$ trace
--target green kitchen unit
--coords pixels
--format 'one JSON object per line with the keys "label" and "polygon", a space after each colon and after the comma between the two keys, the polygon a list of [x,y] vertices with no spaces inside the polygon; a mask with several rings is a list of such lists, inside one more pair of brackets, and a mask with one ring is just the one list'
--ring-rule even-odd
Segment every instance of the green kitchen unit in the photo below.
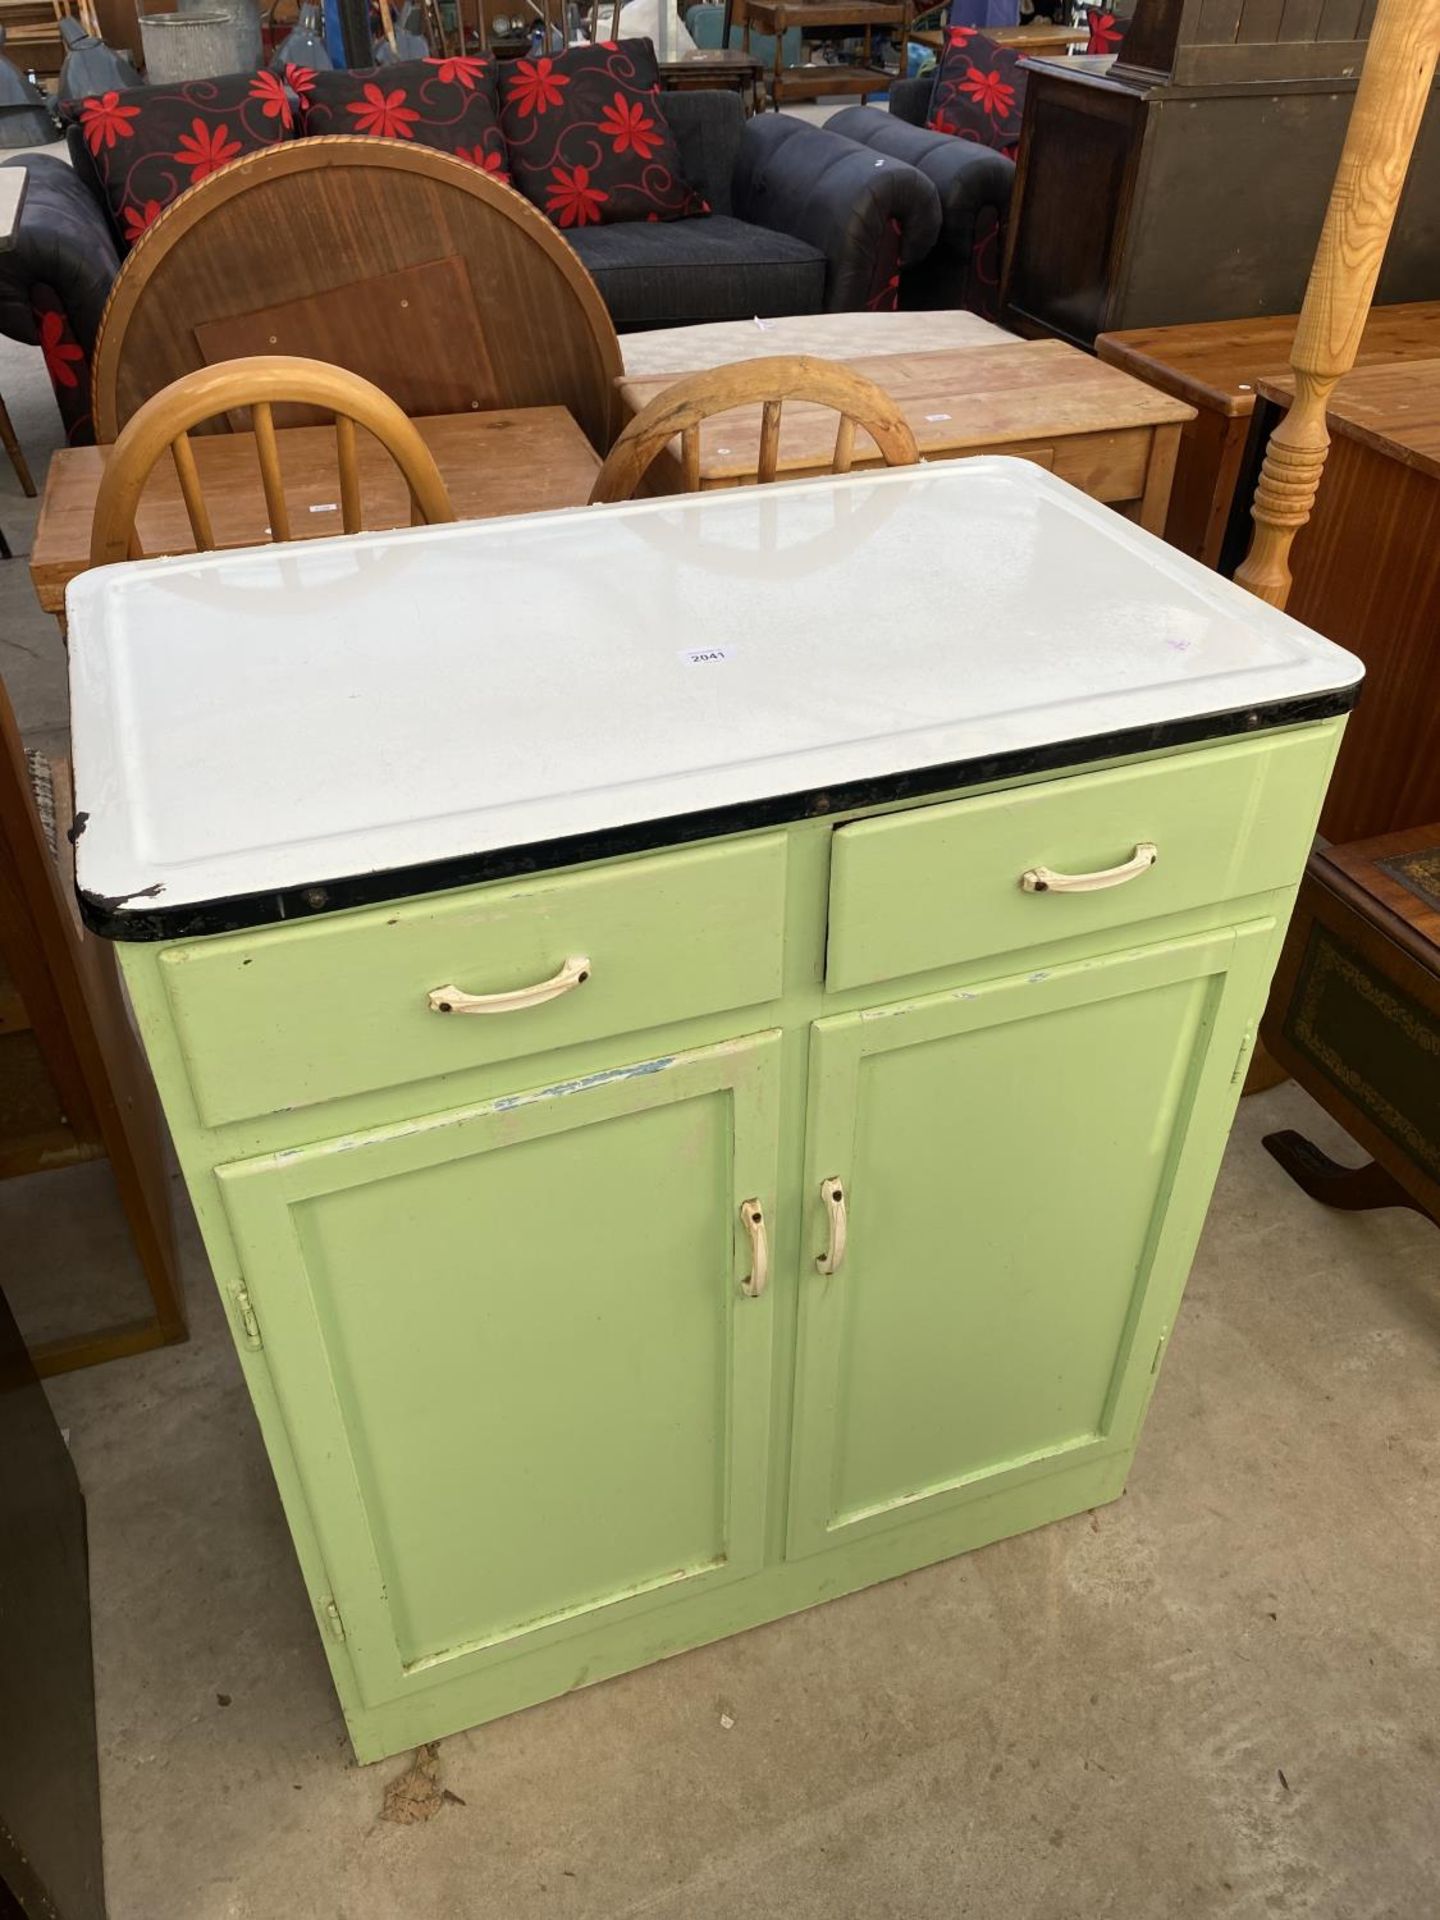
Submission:
{"label": "green kitchen unit", "polygon": [[1273,966],[1360,669],[1356,661],[1027,463],[984,459],[817,482],[114,567],[86,574],[69,590],[79,886],[88,924],[116,942],[358,1757],[368,1761],[1119,1496],[1213,1186]]}

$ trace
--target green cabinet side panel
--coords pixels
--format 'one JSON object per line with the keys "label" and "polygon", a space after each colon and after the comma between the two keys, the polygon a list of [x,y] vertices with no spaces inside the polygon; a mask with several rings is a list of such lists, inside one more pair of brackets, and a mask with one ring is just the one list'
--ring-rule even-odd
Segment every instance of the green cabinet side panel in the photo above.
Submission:
{"label": "green cabinet side panel", "polygon": [[[1118,1496],[1202,1223],[1253,1035],[1342,728],[1331,722],[898,809],[883,809],[215,939],[118,950],[257,1413],[356,1755],[367,1761]],[[1104,894],[1036,896],[1018,888],[1024,866],[1108,864],[1128,855],[1142,819],[1162,822],[1160,867]],[[442,1017],[425,1005],[434,986],[501,992],[546,977],[575,952],[596,963],[583,989],[505,1017]],[[840,1272],[816,1272],[828,1226],[819,1181],[844,1180],[850,1241]],[[749,1297],[754,1255],[740,1203],[759,1199],[768,1231],[769,1286]]]}

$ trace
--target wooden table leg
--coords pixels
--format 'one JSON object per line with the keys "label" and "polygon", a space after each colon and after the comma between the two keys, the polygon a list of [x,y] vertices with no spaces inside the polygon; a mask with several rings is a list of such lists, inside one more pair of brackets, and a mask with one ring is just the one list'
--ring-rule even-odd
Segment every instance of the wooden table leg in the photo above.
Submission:
{"label": "wooden table leg", "polygon": [[1291,1129],[1262,1137],[1263,1146],[1294,1181],[1313,1199],[1332,1208],[1360,1211],[1391,1207],[1405,1208],[1429,1217],[1426,1211],[1387,1170],[1373,1160],[1353,1169],[1334,1161],[1305,1136]]}
{"label": "wooden table leg", "polygon": [[1181,425],[1156,426],[1152,431],[1150,456],[1147,466],[1144,487],[1136,517],[1138,524],[1159,537],[1163,537],[1180,443]]}
{"label": "wooden table leg", "polygon": [[4,447],[24,493],[28,497],[35,497],[37,489],[4,402],[0,397],[0,442]]}

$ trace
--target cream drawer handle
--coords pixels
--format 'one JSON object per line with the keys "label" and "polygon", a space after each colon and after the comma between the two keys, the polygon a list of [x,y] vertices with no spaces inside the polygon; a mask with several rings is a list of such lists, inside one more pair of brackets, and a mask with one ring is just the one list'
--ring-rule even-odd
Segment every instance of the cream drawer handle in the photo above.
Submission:
{"label": "cream drawer handle", "polygon": [[832,1276],[840,1269],[845,1257],[847,1238],[847,1216],[843,1182],[837,1177],[829,1177],[821,1181],[820,1192],[828,1214],[829,1238],[826,1252],[815,1259],[818,1272]]}
{"label": "cream drawer handle", "polygon": [[1153,867],[1158,858],[1158,848],[1154,842],[1137,843],[1132,859],[1112,868],[1076,875],[1066,874],[1041,866],[1026,870],[1021,877],[1021,887],[1028,892],[1090,892],[1117,886],[1136,878]]}
{"label": "cream drawer handle", "polygon": [[768,1283],[769,1250],[767,1229],[761,1204],[758,1198],[751,1198],[743,1202],[740,1208],[741,1219],[750,1237],[752,1261],[750,1275],[741,1282],[741,1291],[749,1297],[756,1298],[763,1294]]}
{"label": "cream drawer handle", "polygon": [[512,991],[486,995],[472,995],[453,985],[439,987],[428,994],[429,1009],[438,1013],[499,1014],[534,1007],[577,988],[590,978],[591,964],[587,956],[571,956],[553,977],[545,981]]}

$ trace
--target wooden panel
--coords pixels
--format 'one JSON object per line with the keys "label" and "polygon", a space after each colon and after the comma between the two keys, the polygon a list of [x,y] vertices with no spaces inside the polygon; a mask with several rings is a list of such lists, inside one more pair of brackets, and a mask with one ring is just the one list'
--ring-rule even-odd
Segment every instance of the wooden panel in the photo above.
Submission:
{"label": "wooden panel", "polygon": [[1315,860],[1329,872],[1344,876],[1348,884],[1366,895],[1385,931],[1433,968],[1440,965],[1440,826],[1428,824],[1422,827],[1359,841],[1325,847]]}
{"label": "wooden panel", "polygon": [[1177,55],[1173,76],[1176,86],[1195,87],[1252,86],[1331,78],[1354,83],[1364,59],[1364,43],[1350,40],[1327,42],[1309,39],[1280,40],[1272,44],[1183,48]]}
{"label": "wooden panel", "polygon": [[1201,0],[1196,38],[1199,44],[1218,44],[1233,43],[1238,35],[1243,14],[1243,0]]}
{"label": "wooden panel", "polygon": [[1324,0],[1284,0],[1281,22],[1276,37],[1279,42],[1314,42],[1320,37],[1318,32]]}
{"label": "wooden panel", "polygon": [[[1184,428],[1166,530],[1168,541],[1212,566],[1219,564],[1240,474],[1248,469],[1247,447],[1257,388],[1287,372],[1296,316],[1283,316],[1102,334],[1095,345],[1100,357],[1197,406],[1199,416]],[[1440,357],[1440,301],[1372,308],[1357,358],[1357,366]]]}
{"label": "wooden panel", "polygon": [[[258,354],[299,354],[345,367],[388,392],[402,386],[407,394],[406,411],[415,416],[455,414],[471,408],[494,409],[503,402],[477,309],[468,297],[468,274],[464,262],[453,256],[391,273],[361,278],[297,300],[197,324],[194,334],[207,364]],[[311,408],[286,404],[276,411],[277,426],[313,424],[324,417]],[[356,328],[357,311],[364,313],[364,328]],[[242,416],[231,421],[237,428],[249,425]]]}
{"label": "wooden panel", "polygon": [[[423,419],[416,426],[438,463],[459,519],[477,519],[584,505],[601,462],[573,419],[560,407]],[[90,532],[96,494],[108,452],[106,448],[62,449],[53,457],[29,561],[32,582],[42,608],[62,615],[65,585],[89,565]],[[266,516],[252,434],[202,435],[191,443],[220,548],[242,546],[266,540]],[[285,429],[277,436],[294,538],[318,537],[339,532],[341,520],[335,428],[328,426]],[[177,478],[168,460],[156,466],[143,496],[136,523],[143,551],[151,555],[190,551],[193,545]],[[364,528],[381,529],[409,524],[408,491],[392,460],[368,434],[358,435]]]}
{"label": "wooden panel", "polygon": [[[618,341],[597,290],[572,249],[523,197],[452,156],[400,142],[344,137],[282,144],[245,157],[206,179],[168,208],[125,259],[105,311],[94,358],[96,436],[108,443],[137,406],[170,380],[205,363],[198,330],[253,313],[258,293],[267,307],[288,310],[295,350],[311,351],[297,318],[317,297],[451,258],[464,263],[464,297],[451,313],[457,346],[444,337],[436,311],[425,333],[454,381],[476,392],[483,381],[506,408],[564,405],[602,451],[613,437],[614,381],[621,371]],[[432,366],[406,352],[380,384],[411,415],[429,411],[438,390]],[[362,298],[351,302],[354,335],[344,352],[365,353],[373,316]],[[482,368],[461,359],[477,324],[487,359]],[[324,320],[323,350],[336,350],[334,308],[322,305]]]}
{"label": "wooden panel", "polygon": [[[1357,368],[1340,381],[1327,408],[1327,422],[1333,436],[1351,439],[1435,479],[1440,479],[1440,357]],[[1266,399],[1287,405],[1293,394],[1293,377],[1287,373],[1265,376],[1257,382],[1257,390]]]}
{"label": "wooden panel", "polygon": [[25,1905],[6,1909],[31,1916],[64,1916],[64,1920],[105,1920],[100,1795],[90,1631],[89,1581],[84,1501],[70,1453],[27,1355],[8,1302],[0,1295],[0,1577],[0,1719],[0,1908],[7,1888]]}
{"label": "wooden panel", "polygon": [[1366,662],[1366,686],[1348,727],[1320,824],[1331,840],[1347,841],[1440,819],[1440,524],[1440,481],[1351,437],[1336,435],[1312,518],[1296,539],[1291,558],[1295,582],[1287,609],[1293,616],[1357,653]]}
{"label": "wooden panel", "polygon": [[[1319,41],[1353,41],[1362,39],[1363,0],[1322,0],[1319,23],[1315,37]],[[1368,33],[1368,23],[1364,31]]]}
{"label": "wooden panel", "polygon": [[[1023,137],[1011,211],[1002,292],[1002,318],[1007,326],[1040,327],[1078,345],[1088,346],[1107,321],[1106,305],[1128,209],[1127,179],[1137,151],[1140,104],[1128,95],[1095,91],[1066,82],[1049,69],[1033,75],[1027,96]],[[1085,194],[1074,193],[1076,178],[1086,180]]]}
{"label": "wooden panel", "polygon": [[[1155,102],[1148,109],[1145,174],[1129,224],[1125,272],[1116,285],[1106,318],[1110,327],[1154,326],[1299,311],[1351,103],[1349,94],[1272,93],[1257,89],[1198,101],[1172,97]],[[1264,170],[1265,192],[1254,191],[1258,171]]]}
{"label": "wooden panel", "polygon": [[[1287,375],[1297,316],[1288,314],[1187,325],[1135,329],[1102,334],[1095,344],[1099,357],[1202,409],[1247,416],[1253,411],[1257,382]],[[1380,306],[1371,309],[1357,356],[1356,366],[1440,358],[1440,300]]]}
{"label": "wooden panel", "polygon": [[1401,1186],[1440,1222],[1440,986],[1433,948],[1427,962],[1399,946],[1373,919],[1365,893],[1317,856],[1302,886],[1263,1028],[1267,1049]]}
{"label": "wooden panel", "polygon": [[[186,1330],[169,1207],[169,1173],[163,1157],[158,1103],[119,990],[112,953],[100,942],[81,936],[73,916],[73,872],[71,844],[61,836],[58,860],[46,841],[35,809],[13,711],[0,683],[0,942],[12,991],[22,1000],[30,1030],[8,1033],[0,1046],[31,1051],[30,1067],[18,1065],[10,1080],[15,1104],[9,1119],[15,1130],[8,1139],[0,1122],[0,1178],[104,1151],[113,1165],[119,1195],[154,1302],[156,1338],[184,1339]],[[57,785],[57,818],[67,820],[73,806],[63,782]],[[34,1070],[43,1061],[45,1085]],[[106,1357],[99,1342],[93,1357]]]}
{"label": "wooden panel", "polygon": [[1285,0],[1243,0],[1240,26],[1235,38],[1242,43],[1262,44],[1279,40]]}

